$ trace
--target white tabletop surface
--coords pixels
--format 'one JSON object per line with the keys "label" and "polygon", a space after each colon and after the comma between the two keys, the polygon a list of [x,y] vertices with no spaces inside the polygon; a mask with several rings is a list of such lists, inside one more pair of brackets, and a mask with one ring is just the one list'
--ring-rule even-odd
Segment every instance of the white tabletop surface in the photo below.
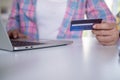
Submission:
{"label": "white tabletop surface", "polygon": [[74,40],[74,43],[70,45],[57,47],[41,49],[29,50],[25,51],[13,52],[4,51],[0,50],[0,80],[120,80],[120,66],[119,51],[117,48],[117,46],[103,46],[100,44],[98,42],[95,38],[82,38],[84,39]]}

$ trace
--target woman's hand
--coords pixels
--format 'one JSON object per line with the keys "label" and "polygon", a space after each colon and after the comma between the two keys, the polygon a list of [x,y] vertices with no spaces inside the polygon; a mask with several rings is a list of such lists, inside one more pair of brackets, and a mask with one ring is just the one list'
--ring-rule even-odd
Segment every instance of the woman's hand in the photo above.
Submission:
{"label": "woman's hand", "polygon": [[111,45],[115,45],[117,42],[119,38],[119,32],[117,28],[117,25],[115,23],[111,23],[103,22],[100,24],[96,24],[92,27],[95,29],[91,32],[93,32],[93,35],[94,33],[96,37],[99,42],[103,45],[107,46]]}
{"label": "woman's hand", "polygon": [[9,32],[8,30],[8,34],[11,40],[12,39],[28,39],[26,38],[28,37],[23,34],[18,31],[20,30],[10,30]]}

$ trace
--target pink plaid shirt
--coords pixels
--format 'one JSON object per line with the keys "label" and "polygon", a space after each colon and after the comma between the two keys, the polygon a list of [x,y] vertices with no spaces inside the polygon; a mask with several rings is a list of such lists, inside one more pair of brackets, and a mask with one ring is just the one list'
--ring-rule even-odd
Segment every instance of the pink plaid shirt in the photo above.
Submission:
{"label": "pink plaid shirt", "polygon": [[[82,32],[81,31],[75,32],[76,31],[72,32],[70,30],[70,24],[72,20],[77,20],[84,19],[84,15],[86,14],[87,18],[90,19],[94,19],[101,18],[106,21],[109,22],[115,22],[115,19],[103,0],[69,0],[68,3],[66,11],[62,24],[59,29],[59,33],[57,37],[58,39],[71,38],[80,38],[82,36]],[[10,30],[17,29],[24,34],[28,36],[32,39],[36,39],[37,40],[39,39],[37,26],[36,21],[36,14],[35,12],[36,8],[36,4],[37,0],[14,0],[14,1],[10,17],[9,16],[9,21],[7,26],[7,30]]]}

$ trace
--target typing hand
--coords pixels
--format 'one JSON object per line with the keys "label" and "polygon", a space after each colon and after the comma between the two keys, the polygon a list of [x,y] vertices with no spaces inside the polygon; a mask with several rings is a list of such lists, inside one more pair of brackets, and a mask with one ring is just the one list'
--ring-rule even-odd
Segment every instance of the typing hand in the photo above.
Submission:
{"label": "typing hand", "polygon": [[119,38],[119,32],[116,26],[118,26],[114,23],[101,22],[103,23],[99,24],[96,24],[92,27],[96,30],[91,31],[93,32],[93,35],[94,33],[96,37],[99,42],[103,45],[107,46],[116,44]]}
{"label": "typing hand", "polygon": [[20,30],[10,30],[9,32],[8,30],[8,34],[11,40],[12,39],[28,39],[26,38],[28,37],[23,34],[18,31]]}

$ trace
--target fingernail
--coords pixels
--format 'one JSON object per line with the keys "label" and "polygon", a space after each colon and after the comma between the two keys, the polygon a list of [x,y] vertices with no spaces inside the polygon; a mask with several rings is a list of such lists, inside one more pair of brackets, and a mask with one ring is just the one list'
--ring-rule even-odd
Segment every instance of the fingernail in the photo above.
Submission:
{"label": "fingernail", "polygon": [[17,38],[17,35],[14,35],[14,38]]}
{"label": "fingernail", "polygon": [[96,27],[96,25],[93,25],[94,30]]}

